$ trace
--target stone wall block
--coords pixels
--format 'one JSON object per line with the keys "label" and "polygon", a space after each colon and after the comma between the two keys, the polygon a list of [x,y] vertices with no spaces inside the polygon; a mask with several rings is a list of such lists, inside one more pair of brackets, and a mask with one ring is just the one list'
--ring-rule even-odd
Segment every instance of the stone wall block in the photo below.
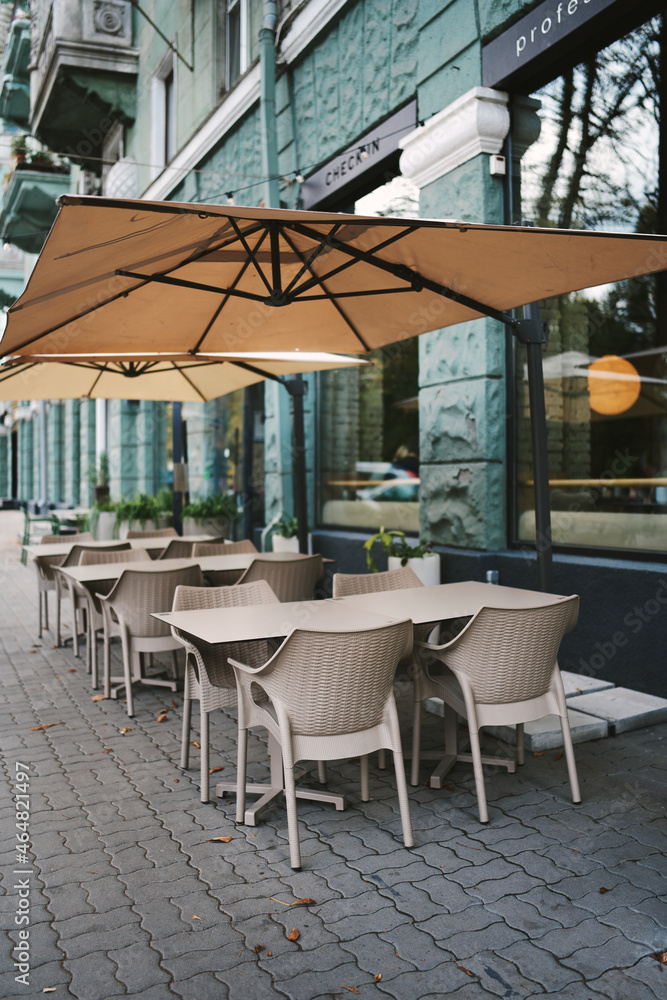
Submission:
{"label": "stone wall block", "polygon": [[530,8],[536,5],[529,0],[479,0],[478,4],[480,24],[480,28],[483,38],[492,33],[497,33],[497,29],[501,26],[507,26],[508,19],[516,20]]}
{"label": "stone wall block", "polygon": [[504,364],[505,338],[502,326],[497,321],[472,321],[422,335],[419,339],[420,387],[425,388],[455,379],[474,378],[485,375],[504,376]]}
{"label": "stone wall block", "polygon": [[395,106],[410,97],[414,93],[418,64],[417,31],[418,5],[414,3],[404,3],[399,0],[393,0],[393,21],[391,57],[391,79],[390,106]]}
{"label": "stone wall block", "polygon": [[420,116],[426,118],[437,112],[441,108],[450,104],[458,98],[460,94],[478,85],[480,81],[480,72],[481,46],[477,41],[460,52],[450,61],[440,67],[419,84],[419,102]]}
{"label": "stone wall block", "polygon": [[360,86],[360,67],[365,65],[367,50],[365,45],[364,4],[357,4],[348,9],[339,24],[338,36],[339,54],[339,68],[338,72],[340,129],[338,137],[338,145],[346,145],[362,132],[364,124],[363,109],[363,92]]}
{"label": "stone wall block", "polygon": [[365,7],[365,47],[363,64],[364,104],[364,123],[378,120],[389,111],[388,100],[391,77],[391,63],[386,54],[390,51],[391,41],[391,0],[367,0]]}
{"label": "stone wall block", "polygon": [[497,549],[505,547],[505,493],[503,468],[501,464],[484,462],[441,465],[420,465],[421,525],[421,534],[437,544],[480,549]]}
{"label": "stone wall block", "polygon": [[480,459],[502,461],[504,454],[504,440],[501,432],[504,422],[504,387],[501,379],[478,379],[472,381],[456,382],[430,388],[420,391],[420,424],[428,430],[421,435],[420,450],[420,459],[422,463],[465,461]]}
{"label": "stone wall block", "polygon": [[423,29],[419,32],[418,55],[418,79],[420,83],[475,42],[477,38],[477,28],[475,19],[466,0],[458,0],[448,6]]}
{"label": "stone wall block", "polygon": [[315,65],[315,84],[317,108],[316,126],[319,137],[318,159],[324,159],[332,154],[341,146],[340,135],[340,117],[344,110],[339,103],[339,88],[338,84],[339,64],[338,31],[334,30],[329,35],[326,40],[314,53]]}
{"label": "stone wall block", "polygon": [[303,161],[303,170],[308,165],[316,164],[319,160],[317,131],[314,125],[317,112],[315,93],[315,77],[314,66],[315,62],[313,54],[309,54],[294,67],[293,76],[294,99],[297,111],[299,127],[299,154]]}

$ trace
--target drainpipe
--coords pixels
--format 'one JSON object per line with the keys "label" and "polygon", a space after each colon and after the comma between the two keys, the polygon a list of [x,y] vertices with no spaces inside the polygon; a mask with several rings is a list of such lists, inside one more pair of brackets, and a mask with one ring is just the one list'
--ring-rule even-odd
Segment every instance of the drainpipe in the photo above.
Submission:
{"label": "drainpipe", "polygon": [[262,26],[259,33],[260,51],[261,90],[260,101],[260,113],[262,136],[262,167],[264,175],[267,179],[266,207],[280,208],[279,174],[275,101],[275,45],[277,18],[277,0],[264,0],[264,16]]}
{"label": "drainpipe", "polygon": [[43,513],[48,509],[47,448],[47,417],[46,400],[40,400],[40,490],[39,509],[38,513]]}

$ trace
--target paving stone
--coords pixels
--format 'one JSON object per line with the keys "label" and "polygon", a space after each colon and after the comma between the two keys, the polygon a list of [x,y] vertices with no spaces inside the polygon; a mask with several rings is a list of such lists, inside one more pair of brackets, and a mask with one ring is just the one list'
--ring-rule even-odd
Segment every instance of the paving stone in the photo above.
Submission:
{"label": "paving stone", "polygon": [[[631,967],[639,960],[647,956],[647,947],[628,940],[621,933],[616,933],[602,945],[596,946],[589,946],[591,935],[587,932],[585,937],[579,939],[579,948],[568,956],[562,958],[562,963],[580,972],[586,981],[594,979],[604,974],[610,968],[610,954],[616,967],[623,968]],[[586,946],[581,946],[584,941]]]}
{"label": "paving stone", "polygon": [[76,958],[68,958],[62,963],[71,976],[70,992],[75,997],[84,997],[88,1000],[105,1000],[109,997],[122,991],[124,987],[115,976],[116,965],[104,954],[99,952],[89,954]]}
{"label": "paving stone", "polygon": [[537,984],[521,974],[513,963],[500,957],[492,951],[487,950],[465,960],[465,967],[477,976],[480,986],[490,994],[506,998],[521,998],[531,995],[537,991]]}
{"label": "paving stone", "polygon": [[649,694],[637,692],[623,687],[619,687],[577,697],[576,704],[578,709],[607,722],[611,732],[616,734],[666,721],[667,717],[667,700]]}
{"label": "paving stone", "polygon": [[129,992],[134,993],[151,988],[160,983],[168,983],[171,977],[159,966],[159,955],[148,944],[147,940],[141,943],[134,943],[120,949],[113,949],[108,951],[108,956],[117,966],[116,976],[125,986]]}
{"label": "paving stone", "polygon": [[571,995],[566,991],[576,984],[582,982],[582,978],[578,972],[563,965],[548,951],[539,946],[542,938],[536,944],[526,940],[518,941],[499,951],[499,957],[508,960],[517,967],[519,971],[524,977],[537,983],[548,993],[558,995],[558,991],[564,988],[566,996]]}
{"label": "paving stone", "polygon": [[566,699],[576,698],[581,694],[588,694],[597,691],[609,689],[615,687],[612,683],[601,679],[561,670],[561,675]]}
{"label": "paving stone", "polygon": [[[593,699],[608,693],[603,691],[598,694],[582,695],[568,702],[568,718],[573,743],[577,744],[607,737],[609,725],[606,719],[595,716],[593,712],[589,712],[583,699]],[[526,723],[524,729],[524,743],[526,751],[539,752],[561,748],[563,744],[559,716],[549,715],[539,720]],[[488,733],[511,746],[516,745],[516,734],[514,726],[488,727]],[[620,690],[615,688],[612,692]]]}

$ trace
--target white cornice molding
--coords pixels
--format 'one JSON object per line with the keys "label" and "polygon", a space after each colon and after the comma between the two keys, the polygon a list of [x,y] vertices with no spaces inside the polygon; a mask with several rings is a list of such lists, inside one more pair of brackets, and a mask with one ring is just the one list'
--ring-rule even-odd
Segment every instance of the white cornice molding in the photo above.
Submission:
{"label": "white cornice molding", "polygon": [[[260,98],[260,68],[257,63],[237,85],[162,173],[144,191],[142,197],[151,200],[165,200],[169,194],[217,143],[251,108]],[[279,43],[278,55],[282,63],[292,64],[305,49],[350,0],[310,0],[290,25],[284,38]]]}
{"label": "white cornice molding", "polygon": [[350,0],[310,0],[305,7],[293,20],[284,39],[279,44],[279,53],[281,60],[288,64],[292,64],[306,48]]}
{"label": "white cornice molding", "polygon": [[475,87],[428,120],[425,124],[400,140],[399,145],[403,150],[400,160],[400,171],[421,189],[481,153],[496,154],[500,152],[510,125],[507,93],[483,87]]}

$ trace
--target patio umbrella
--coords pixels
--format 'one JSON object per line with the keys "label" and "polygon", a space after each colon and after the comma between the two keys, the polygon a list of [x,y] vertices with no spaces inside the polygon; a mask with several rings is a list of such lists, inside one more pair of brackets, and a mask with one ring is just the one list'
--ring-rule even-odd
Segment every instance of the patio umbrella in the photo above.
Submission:
{"label": "patio umbrella", "polygon": [[[204,357],[127,356],[110,358],[103,355],[92,357],[71,355],[19,356],[7,358],[0,366],[0,400],[101,398],[110,399],[133,399],[182,402],[189,401],[206,401],[266,379],[277,381],[289,391],[294,401],[294,424],[293,477],[295,505],[300,528],[300,538],[305,550],[307,535],[305,448],[301,373],[366,364],[363,360],[319,352],[274,352]],[[174,434],[174,448],[180,449],[180,434]]]}
{"label": "patio umbrella", "polygon": [[549,589],[551,557],[546,431],[541,360],[547,327],[529,313],[518,319],[509,311],[543,298],[664,269],[667,264],[666,237],[472,224],[455,220],[409,220],[323,213],[66,196],[59,198],[60,211],[23,295],[9,311],[7,329],[0,346],[4,353],[93,353],[106,350],[193,353],[216,351],[320,349],[359,352],[485,315],[503,322],[527,348],[533,446],[539,585]]}

